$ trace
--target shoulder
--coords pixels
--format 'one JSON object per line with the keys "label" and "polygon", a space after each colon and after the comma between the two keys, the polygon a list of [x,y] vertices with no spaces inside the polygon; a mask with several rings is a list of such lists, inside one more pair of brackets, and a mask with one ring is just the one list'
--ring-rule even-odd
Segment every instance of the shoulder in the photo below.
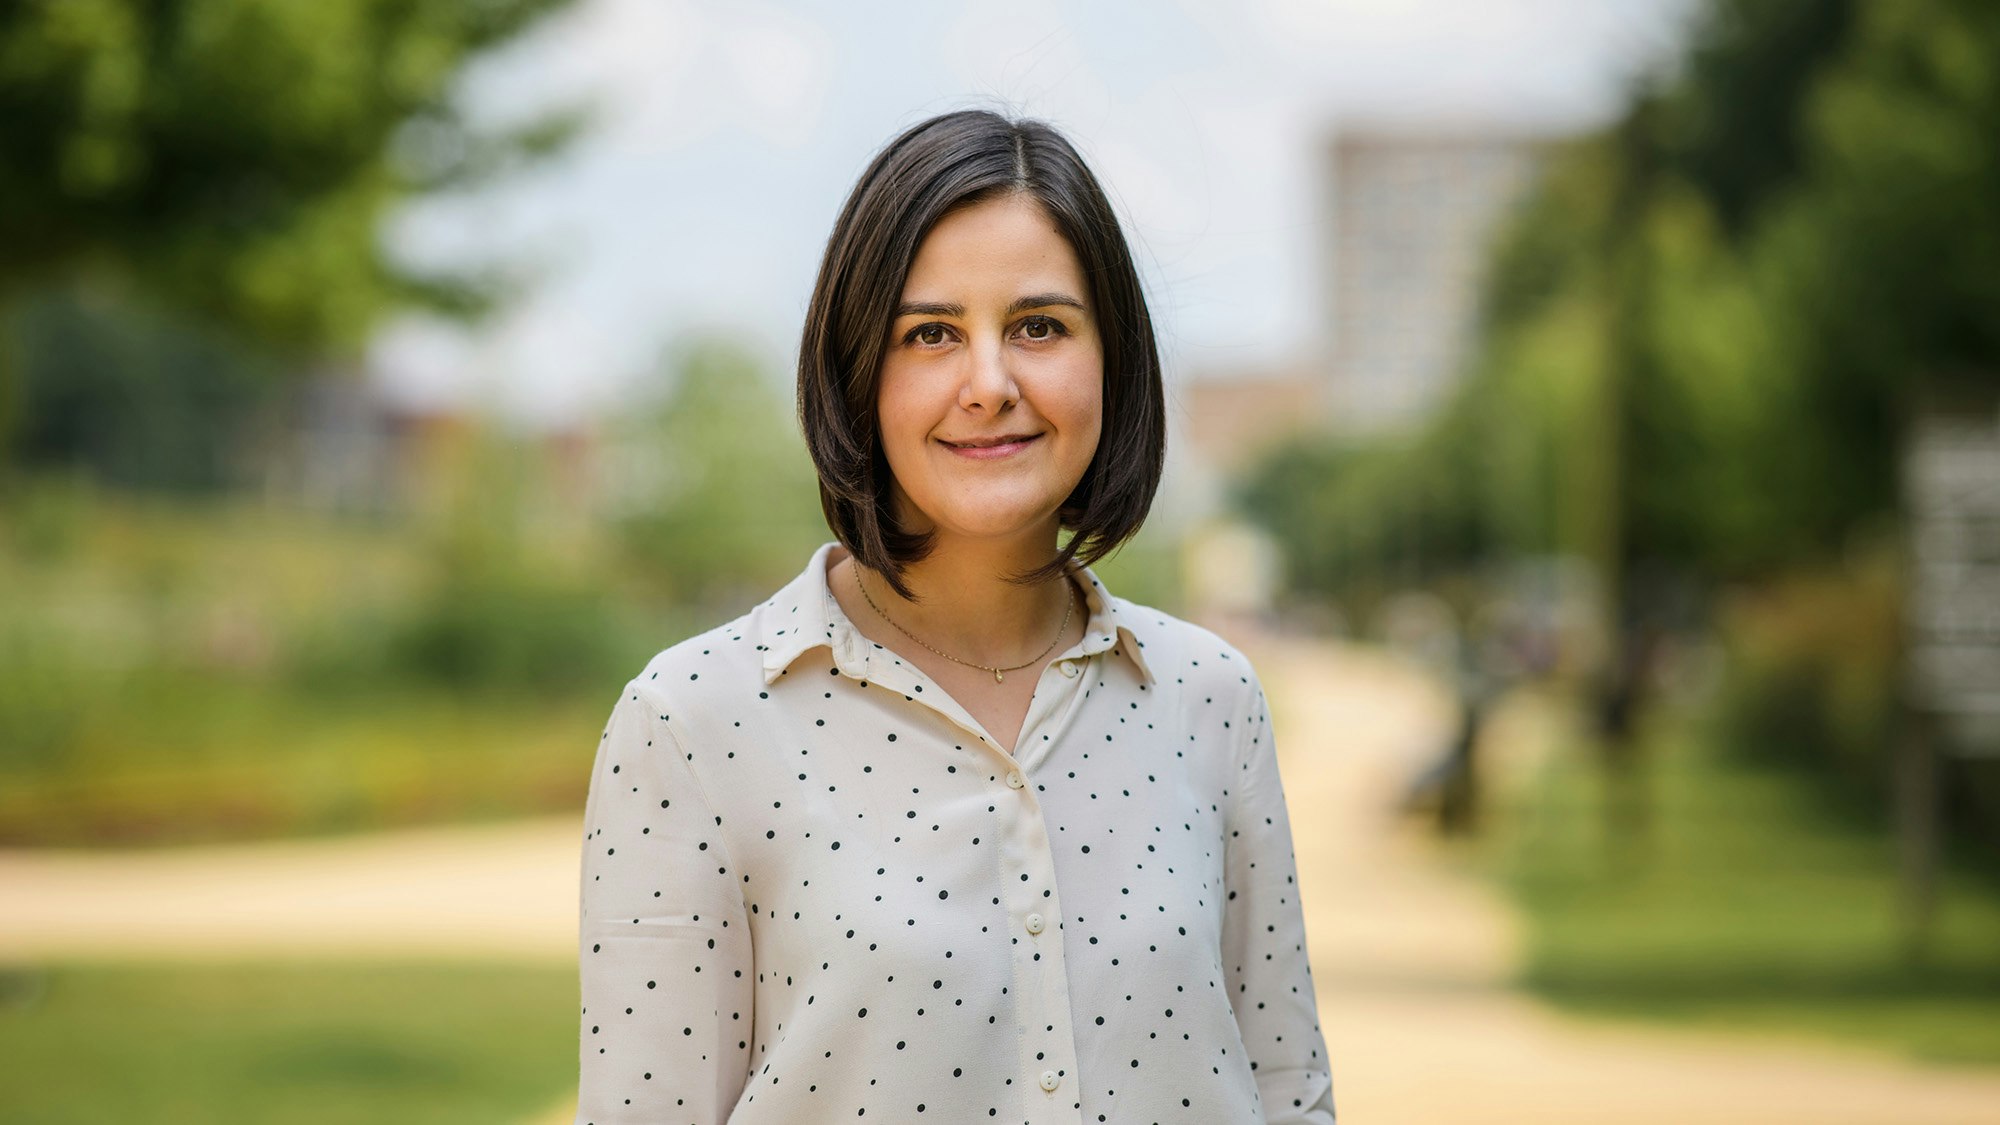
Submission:
{"label": "shoulder", "polygon": [[1160,685],[1220,697],[1247,695],[1260,687],[1252,661],[1239,647],[1207,627],[1145,604],[1110,595],[1110,603],[1121,628],[1139,642],[1141,659]]}
{"label": "shoulder", "polygon": [[761,683],[761,652],[753,623],[753,613],[747,613],[677,642],[655,653],[629,682],[658,699],[687,699],[716,691],[740,687],[751,677]]}

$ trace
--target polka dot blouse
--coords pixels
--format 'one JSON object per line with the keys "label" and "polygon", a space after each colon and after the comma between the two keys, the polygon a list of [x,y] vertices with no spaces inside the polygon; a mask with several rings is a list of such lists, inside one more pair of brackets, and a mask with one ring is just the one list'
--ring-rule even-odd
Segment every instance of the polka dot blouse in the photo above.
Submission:
{"label": "polka dot blouse", "polygon": [[585,813],[580,902],[580,1124],[796,1125],[831,1121],[1186,1124],[1334,1122],[1330,1069],[1317,1017],[1288,819],[1261,685],[1244,655],[1206,629],[1111,595],[1087,567],[1073,568],[1090,608],[1085,638],[1046,664],[1011,756],[925,674],[855,630],[828,589],[827,567],[841,549],[826,542],[798,577],[746,615],[659,652],[621,691],[597,749]]}

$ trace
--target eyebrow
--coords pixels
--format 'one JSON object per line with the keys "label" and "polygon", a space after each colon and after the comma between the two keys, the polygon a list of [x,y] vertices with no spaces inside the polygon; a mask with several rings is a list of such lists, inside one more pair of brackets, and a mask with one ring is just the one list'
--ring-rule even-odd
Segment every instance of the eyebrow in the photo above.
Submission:
{"label": "eyebrow", "polygon": [[[1019,297],[1008,306],[1005,315],[1010,316],[1032,309],[1060,306],[1072,307],[1084,313],[1088,311],[1083,302],[1076,298],[1059,292],[1048,292]],[[964,317],[965,313],[964,306],[954,303],[926,302],[903,302],[894,314],[898,318],[914,315]]]}

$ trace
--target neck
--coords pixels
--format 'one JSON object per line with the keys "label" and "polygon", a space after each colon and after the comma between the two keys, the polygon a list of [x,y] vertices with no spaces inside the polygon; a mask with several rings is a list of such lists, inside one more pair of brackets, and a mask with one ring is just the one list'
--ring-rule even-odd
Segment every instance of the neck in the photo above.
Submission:
{"label": "neck", "polygon": [[856,567],[868,597],[896,624],[929,645],[960,660],[998,668],[1029,660],[1049,647],[1068,611],[1072,627],[1083,615],[1083,605],[1072,608],[1066,599],[1081,600],[1072,583],[1064,579],[1026,587],[1006,580],[1008,575],[1034,570],[1058,554],[1052,533],[1005,540],[963,540],[940,533],[930,556],[904,569],[903,579],[916,600],[898,596],[881,574]]}

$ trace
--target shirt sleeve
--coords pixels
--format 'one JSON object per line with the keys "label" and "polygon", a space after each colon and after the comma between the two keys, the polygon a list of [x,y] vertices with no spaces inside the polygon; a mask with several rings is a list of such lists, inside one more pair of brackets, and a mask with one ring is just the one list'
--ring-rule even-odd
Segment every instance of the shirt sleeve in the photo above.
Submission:
{"label": "shirt sleeve", "polygon": [[1318,1020],[1288,815],[1263,688],[1253,670],[1229,720],[1237,766],[1229,786],[1222,949],[1226,983],[1260,1095],[1263,1110],[1269,1125],[1331,1125],[1335,1122],[1330,1066]]}
{"label": "shirt sleeve", "polygon": [[722,1125],[746,1082],[753,1020],[752,947],[738,873],[728,858],[717,818],[671,727],[671,717],[636,677],[622,691],[598,744],[586,802],[579,903],[580,1055],[577,1125]]}

